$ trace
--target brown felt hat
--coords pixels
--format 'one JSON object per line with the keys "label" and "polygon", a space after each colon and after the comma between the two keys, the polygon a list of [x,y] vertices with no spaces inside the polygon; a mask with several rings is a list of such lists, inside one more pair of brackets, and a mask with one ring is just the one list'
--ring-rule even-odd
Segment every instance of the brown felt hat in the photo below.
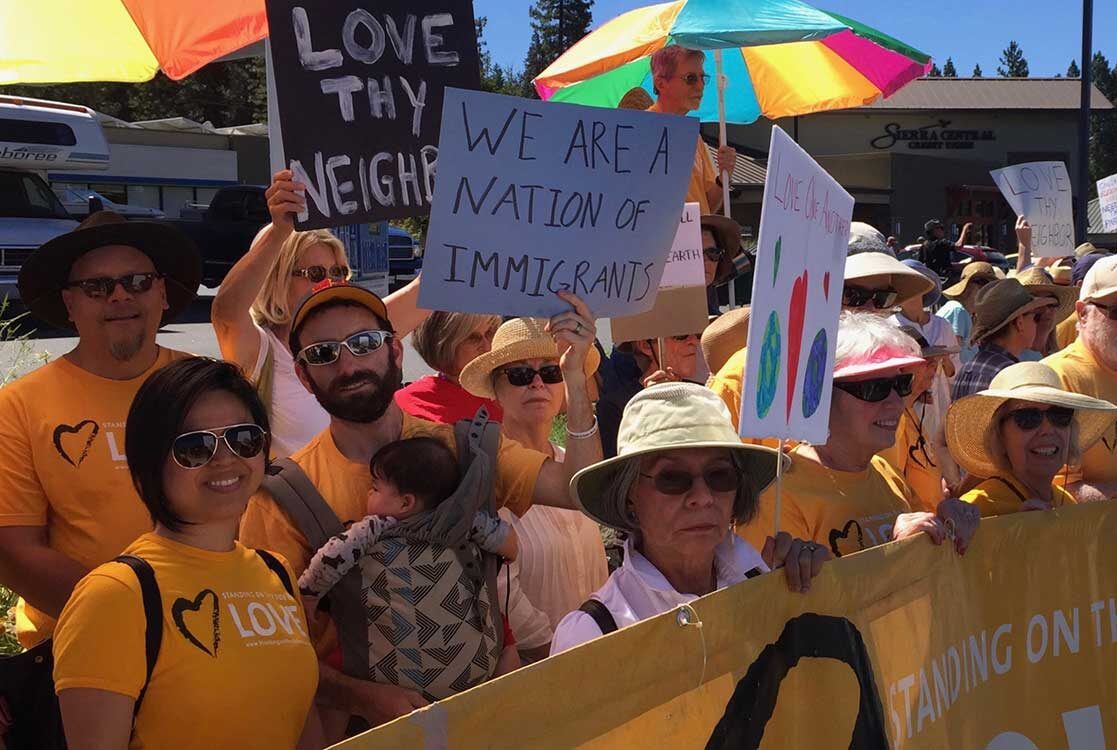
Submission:
{"label": "brown felt hat", "polygon": [[1055,300],[1047,297],[1035,298],[1016,278],[997,281],[986,286],[978,293],[974,312],[975,322],[971,340],[976,345],[1002,329],[1014,320],[1036,310],[1058,304]]}
{"label": "brown felt hat", "polygon": [[718,246],[723,252],[722,256],[718,263],[714,284],[724,283],[733,277],[736,271],[734,263],[734,259],[741,254],[740,225],[734,220],[726,216],[714,214],[700,216],[701,229],[710,231],[714,236]]}

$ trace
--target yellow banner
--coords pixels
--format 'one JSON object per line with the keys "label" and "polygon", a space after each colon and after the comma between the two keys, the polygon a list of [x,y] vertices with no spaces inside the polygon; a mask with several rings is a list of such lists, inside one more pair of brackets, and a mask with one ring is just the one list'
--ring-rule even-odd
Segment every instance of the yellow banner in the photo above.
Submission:
{"label": "yellow banner", "polygon": [[703,626],[680,625],[676,611],[656,617],[436,704],[337,746],[347,750],[517,748],[981,748],[989,750],[1117,750],[1117,542],[1117,505],[1111,502],[986,520],[965,558],[921,538],[883,546],[830,563],[807,595],[788,594],[782,574],[760,577],[700,599],[693,606]]}

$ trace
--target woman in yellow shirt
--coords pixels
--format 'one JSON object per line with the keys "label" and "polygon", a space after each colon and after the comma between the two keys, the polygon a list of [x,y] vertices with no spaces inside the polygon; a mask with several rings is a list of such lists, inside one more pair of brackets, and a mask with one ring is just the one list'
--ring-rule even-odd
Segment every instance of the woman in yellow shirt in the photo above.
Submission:
{"label": "woman in yellow shirt", "polygon": [[140,537],[125,550],[127,565],[117,560],[97,567],[79,582],[60,617],[54,637],[55,683],[69,750],[281,748],[312,747],[320,740],[312,702],[317,686],[317,660],[308,637],[302,606],[290,591],[295,576],[284,560],[243,546],[235,540],[240,517],[263,478],[269,441],[267,414],[254,389],[234,364],[196,357],[178,361],[156,372],[139,390],[128,414],[125,450],[132,479],[153,520],[155,530]]}
{"label": "woman in yellow shirt", "polygon": [[1021,362],[1007,367],[995,376],[988,389],[955,402],[948,411],[946,433],[951,452],[967,472],[985,479],[961,498],[977,506],[984,517],[1031,510],[1047,510],[1076,502],[1072,496],[1053,480],[1064,465],[1075,463],[1086,449],[1093,445],[1113,423],[1117,407],[1109,402],[1064,390],[1056,371],[1039,362]]}

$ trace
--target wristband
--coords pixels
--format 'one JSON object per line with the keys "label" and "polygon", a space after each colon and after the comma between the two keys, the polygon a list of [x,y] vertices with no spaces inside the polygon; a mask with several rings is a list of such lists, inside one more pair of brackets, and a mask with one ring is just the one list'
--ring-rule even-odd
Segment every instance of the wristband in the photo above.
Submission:
{"label": "wristband", "polygon": [[587,439],[598,433],[598,420],[595,414],[591,428],[583,432],[575,432],[570,430],[568,425],[566,431],[568,438],[575,440]]}

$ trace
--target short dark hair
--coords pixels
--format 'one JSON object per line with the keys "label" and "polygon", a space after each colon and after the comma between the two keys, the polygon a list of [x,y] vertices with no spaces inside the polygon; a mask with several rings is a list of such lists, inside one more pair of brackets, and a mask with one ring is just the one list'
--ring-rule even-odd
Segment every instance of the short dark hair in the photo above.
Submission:
{"label": "short dark hair", "polygon": [[370,474],[392,485],[398,492],[414,494],[425,510],[433,509],[450,496],[458,487],[461,477],[460,470],[456,456],[444,442],[434,437],[421,436],[402,439],[389,443],[376,452],[370,462]]}
{"label": "short dark hair", "polygon": [[356,301],[340,298],[325,302],[309,311],[299,323],[298,327],[293,327],[289,335],[288,345],[293,356],[297,356],[302,347],[300,336],[302,330],[309,321],[324,312],[334,308],[349,307],[364,310],[375,317],[381,330],[394,333],[394,329],[391,326],[390,322],[382,318],[366,306]]}
{"label": "short dark hair", "polygon": [[236,364],[204,357],[189,357],[171,363],[152,374],[137,392],[129,411],[126,424],[125,445],[128,466],[136,489],[154,521],[173,531],[179,531],[188,523],[173,510],[163,487],[163,471],[175,438],[181,433],[188,414],[200,397],[212,392],[225,391],[241,401],[248,409],[254,422],[266,431],[264,456],[270,448],[270,427],[267,412],[254,387]]}

